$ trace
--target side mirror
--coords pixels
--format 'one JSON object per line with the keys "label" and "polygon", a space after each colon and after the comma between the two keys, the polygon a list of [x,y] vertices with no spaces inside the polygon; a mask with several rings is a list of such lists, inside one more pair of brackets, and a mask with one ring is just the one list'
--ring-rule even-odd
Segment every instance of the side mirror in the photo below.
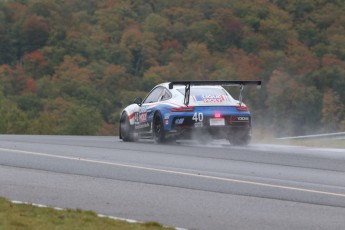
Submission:
{"label": "side mirror", "polygon": [[134,99],[133,103],[138,104],[140,106],[142,103],[142,99],[139,97],[138,97]]}

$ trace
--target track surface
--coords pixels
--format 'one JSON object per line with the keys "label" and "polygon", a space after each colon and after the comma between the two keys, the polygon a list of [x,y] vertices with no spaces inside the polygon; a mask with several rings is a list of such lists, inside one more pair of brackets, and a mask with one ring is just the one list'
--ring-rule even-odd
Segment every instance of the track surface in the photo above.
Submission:
{"label": "track surface", "polygon": [[114,137],[37,136],[0,135],[0,197],[65,208],[77,208],[95,211],[99,213],[142,221],[157,221],[166,225],[194,229],[345,229],[345,149],[319,149],[277,146],[271,145],[253,145],[246,147],[233,147],[224,142],[214,142],[209,145],[199,146],[193,142],[183,142],[172,145],[156,145],[151,142],[125,143]]}

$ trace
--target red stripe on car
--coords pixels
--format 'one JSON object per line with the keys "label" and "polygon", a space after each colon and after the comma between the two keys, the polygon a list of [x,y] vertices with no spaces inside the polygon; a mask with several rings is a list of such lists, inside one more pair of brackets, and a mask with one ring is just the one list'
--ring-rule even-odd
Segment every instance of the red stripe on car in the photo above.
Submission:
{"label": "red stripe on car", "polygon": [[129,115],[128,118],[129,119],[130,119],[134,118],[135,114],[136,113],[133,113]]}

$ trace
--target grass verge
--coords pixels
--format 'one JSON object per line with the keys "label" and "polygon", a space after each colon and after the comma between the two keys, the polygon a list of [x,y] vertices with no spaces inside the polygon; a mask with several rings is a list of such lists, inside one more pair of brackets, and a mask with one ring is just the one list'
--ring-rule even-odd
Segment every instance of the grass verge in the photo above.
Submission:
{"label": "grass verge", "polygon": [[98,217],[96,213],[91,211],[71,210],[72,209],[62,210],[57,210],[53,208],[43,208],[25,204],[15,204],[5,199],[0,198],[0,230],[38,229],[81,229],[85,230],[104,229],[145,230],[149,229],[156,230],[170,230],[175,228],[166,228],[156,222],[138,223],[129,223],[124,221]]}
{"label": "grass verge", "polygon": [[295,140],[297,139],[284,140],[272,138],[254,138],[252,141],[253,144],[274,144],[279,145],[300,146],[308,147],[323,148],[336,148],[345,149],[345,140],[340,140],[320,139],[305,139]]}
{"label": "grass verge", "polygon": [[331,140],[323,139],[319,139],[317,140],[275,140],[274,142],[277,144],[291,145],[298,146],[314,147],[321,148],[344,148],[345,150],[345,140]]}
{"label": "grass verge", "polygon": [[266,130],[257,129],[253,130],[253,138],[252,143],[255,144],[275,144],[280,145],[301,146],[309,147],[324,148],[338,148],[342,149],[345,148],[345,140],[335,139],[284,139],[286,140],[278,139],[273,136],[271,132],[270,132]]}

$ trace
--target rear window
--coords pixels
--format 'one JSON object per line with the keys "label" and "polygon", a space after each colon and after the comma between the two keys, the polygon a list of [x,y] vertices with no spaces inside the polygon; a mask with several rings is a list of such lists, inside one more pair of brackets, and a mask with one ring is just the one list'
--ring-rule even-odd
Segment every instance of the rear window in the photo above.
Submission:
{"label": "rear window", "polygon": [[[202,88],[201,87],[195,88],[191,87],[191,91],[190,94],[191,96],[206,95],[204,96],[211,95],[227,95],[226,91],[224,89],[220,88],[206,88],[208,87]],[[183,88],[179,89],[177,89],[183,96],[185,93],[185,89]]]}

